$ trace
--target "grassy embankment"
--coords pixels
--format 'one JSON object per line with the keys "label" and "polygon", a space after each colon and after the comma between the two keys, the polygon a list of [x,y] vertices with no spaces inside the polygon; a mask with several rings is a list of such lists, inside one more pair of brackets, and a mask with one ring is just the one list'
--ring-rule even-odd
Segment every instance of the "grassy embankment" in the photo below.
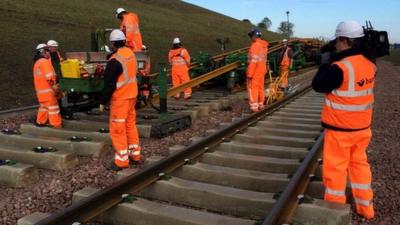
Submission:
{"label": "grassy embankment", "polygon": [[390,55],[388,56],[383,57],[382,59],[387,61],[391,61],[394,65],[399,66],[400,66],[400,49],[391,49],[390,51]]}
{"label": "grassy embankment", "polygon": [[[90,33],[91,27],[119,27],[119,22],[114,15],[115,9],[119,7],[135,12],[139,15],[142,34],[145,43],[150,49],[153,65],[166,61],[166,55],[174,37],[179,36],[194,58],[199,51],[208,52],[212,54],[220,53],[219,46],[214,39],[229,37],[232,43],[228,47],[228,51],[248,45],[249,41],[246,34],[252,25],[178,0],[137,0],[133,1],[123,0],[104,1],[100,0],[70,0],[66,1],[56,0],[1,0],[0,5],[0,25],[2,29],[0,36],[2,42],[0,52],[2,59],[0,66],[0,110],[10,108],[36,104],[32,82],[32,56],[34,47],[39,43],[51,39],[57,40],[61,45],[62,51],[90,51]],[[268,40],[279,40],[279,35],[268,32],[264,37]]]}

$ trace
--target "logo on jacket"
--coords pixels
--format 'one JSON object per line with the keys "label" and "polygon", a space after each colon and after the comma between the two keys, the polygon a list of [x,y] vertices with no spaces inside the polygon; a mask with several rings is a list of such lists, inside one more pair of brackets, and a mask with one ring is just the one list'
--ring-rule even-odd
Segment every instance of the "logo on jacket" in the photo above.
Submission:
{"label": "logo on jacket", "polygon": [[373,77],[369,79],[368,78],[364,78],[357,82],[356,82],[358,86],[362,87],[364,84],[369,84],[374,82],[374,77]]}
{"label": "logo on jacket", "polygon": [[365,81],[364,79],[361,80],[356,83],[361,87],[364,85]]}

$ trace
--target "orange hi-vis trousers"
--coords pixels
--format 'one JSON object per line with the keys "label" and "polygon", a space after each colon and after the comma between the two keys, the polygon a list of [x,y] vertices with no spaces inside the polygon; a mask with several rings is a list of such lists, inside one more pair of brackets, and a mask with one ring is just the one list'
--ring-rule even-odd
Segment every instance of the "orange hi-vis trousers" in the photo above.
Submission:
{"label": "orange hi-vis trousers", "polygon": [[250,109],[254,112],[256,112],[264,108],[265,94],[264,81],[265,83],[265,74],[255,74],[252,79],[248,79],[247,82],[247,88],[249,101]]}
{"label": "orange hi-vis trousers", "polygon": [[110,135],[115,151],[115,163],[118,167],[123,168],[129,167],[129,158],[135,161],[139,161],[140,159],[139,134],[136,125],[136,114],[135,107],[136,99],[115,100],[111,100],[110,105],[110,119],[109,123],[110,129]]}
{"label": "orange hi-vis trousers", "polygon": [[[185,70],[172,69],[172,81],[173,87],[179,86],[180,85],[186,82],[190,81],[189,71],[185,69]],[[186,88],[184,91],[184,97],[185,99],[191,97],[192,91],[192,89],[190,88]],[[178,98],[180,97],[180,93],[179,93],[174,97]]]}
{"label": "orange hi-vis trousers", "polygon": [[282,66],[282,64],[279,68],[279,79],[281,79],[279,86],[281,88],[287,88],[289,84],[288,80],[289,70],[289,66]]}
{"label": "orange hi-vis trousers", "polygon": [[325,132],[323,152],[323,181],[326,189],[324,199],[328,201],[345,204],[346,200],[345,192],[347,180],[347,175],[349,175],[352,192],[356,206],[357,213],[368,219],[374,218],[374,211],[372,202],[373,196],[373,192],[371,188],[371,171],[367,160],[366,149],[372,136],[370,128],[364,130],[351,132],[343,132],[326,129]]}
{"label": "orange hi-vis trousers", "polygon": [[62,118],[61,120],[60,110],[57,99],[55,98],[52,100],[38,103],[40,104],[37,115],[37,119],[36,120],[37,124],[45,124],[48,122],[55,128],[61,128],[62,124]]}

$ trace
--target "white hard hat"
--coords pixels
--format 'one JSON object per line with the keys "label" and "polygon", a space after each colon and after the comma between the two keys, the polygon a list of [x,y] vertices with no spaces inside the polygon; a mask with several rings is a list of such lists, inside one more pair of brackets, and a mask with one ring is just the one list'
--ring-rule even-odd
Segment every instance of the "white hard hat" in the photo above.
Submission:
{"label": "white hard hat", "polygon": [[287,39],[283,39],[282,42],[287,42]]}
{"label": "white hard hat", "polygon": [[108,39],[112,42],[117,41],[122,41],[126,40],[125,34],[120,30],[118,29],[113,30],[110,34],[110,38]]}
{"label": "white hard hat", "polygon": [[48,47],[46,44],[42,43],[41,43],[36,46],[36,50],[40,50]]}
{"label": "white hard hat", "polygon": [[120,13],[125,12],[127,11],[123,8],[118,8],[116,11],[116,15],[117,17]]}
{"label": "white hard hat", "polygon": [[180,44],[181,42],[179,38],[177,37],[173,39],[173,44]]}
{"label": "white hard hat", "polygon": [[363,37],[364,35],[364,30],[362,26],[356,21],[343,21],[345,22],[340,22],[337,26],[335,34],[335,38],[342,37],[352,38],[356,38]]}
{"label": "white hard hat", "polygon": [[142,45],[142,50],[146,51],[147,50],[147,46],[146,45]]}
{"label": "white hard hat", "polygon": [[49,40],[47,43],[47,46],[56,47],[60,46],[59,45],[57,41],[53,40]]}

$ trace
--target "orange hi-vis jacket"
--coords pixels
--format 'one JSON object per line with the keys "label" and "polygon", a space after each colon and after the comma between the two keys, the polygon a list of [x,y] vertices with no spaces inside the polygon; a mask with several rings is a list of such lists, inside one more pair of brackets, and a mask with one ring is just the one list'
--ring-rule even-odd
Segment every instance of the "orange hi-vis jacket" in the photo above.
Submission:
{"label": "orange hi-vis jacket", "polygon": [[40,58],[35,63],[33,68],[34,84],[36,92],[37,97],[39,102],[43,102],[50,101],[56,99],[55,92],[52,87],[57,82],[56,79],[56,75],[50,59]]}
{"label": "orange hi-vis jacket", "polygon": [[116,59],[122,65],[123,71],[121,75],[118,78],[116,86],[117,86],[110,100],[122,100],[127,99],[136,98],[138,94],[138,88],[136,76],[137,72],[137,65],[136,58],[132,50],[126,47],[121,47],[123,48],[119,48],[117,52],[113,54],[113,56],[109,59]]}
{"label": "orange hi-vis jacket", "polygon": [[190,56],[188,52],[185,48],[181,47],[182,48],[175,49],[171,49],[168,56],[169,62],[172,66],[172,72],[174,73],[175,69],[177,71],[188,71],[190,66],[190,60],[191,60]]}
{"label": "orange hi-vis jacket", "polygon": [[251,44],[248,56],[248,57],[247,78],[253,78],[253,76],[260,74],[265,75],[267,71],[267,66],[266,64],[267,60],[267,56],[269,43],[266,41],[258,38],[258,39]]}
{"label": "orange hi-vis jacket", "polygon": [[124,32],[126,36],[126,46],[131,48],[134,51],[142,51],[142,38],[139,27],[139,20],[138,16],[134,13],[129,12],[123,16],[122,22],[120,26],[120,30]]}
{"label": "orange hi-vis jacket", "polygon": [[343,71],[343,81],[341,86],[325,96],[325,104],[322,113],[322,122],[331,126],[341,129],[359,130],[370,127],[372,118],[372,112],[374,99],[373,92],[376,69],[375,65],[362,55],[358,55],[350,56],[345,58],[340,61],[334,63]]}
{"label": "orange hi-vis jacket", "polygon": [[282,60],[280,64],[282,66],[288,67],[290,66],[290,62],[289,53],[290,49],[288,46],[285,50],[285,52],[283,54]]}

